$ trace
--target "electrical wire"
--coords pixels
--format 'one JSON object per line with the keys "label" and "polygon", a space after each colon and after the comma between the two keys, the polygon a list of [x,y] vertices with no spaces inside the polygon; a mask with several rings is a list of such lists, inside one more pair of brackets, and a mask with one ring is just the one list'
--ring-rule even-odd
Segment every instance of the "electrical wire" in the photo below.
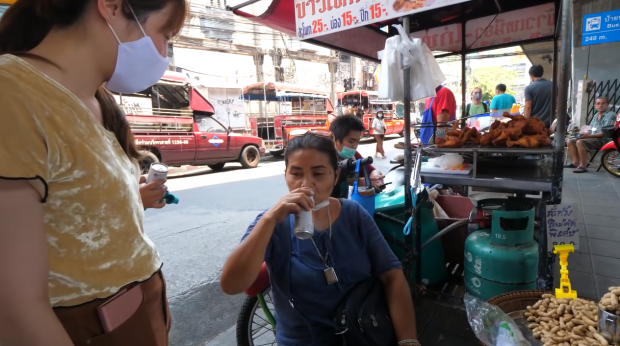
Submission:
{"label": "electrical wire", "polygon": [[[231,14],[223,9],[190,3],[189,18],[181,35],[174,39],[174,43],[181,43],[191,49],[192,47],[201,49],[210,48],[221,49],[226,43],[241,46],[255,47],[259,45],[264,47],[289,49],[302,44],[311,45],[300,40],[295,37],[286,36],[289,47],[285,48],[278,32],[260,25],[238,16]],[[466,59],[487,59],[526,55],[522,52],[512,52],[512,53],[477,55],[467,55]],[[193,29],[203,32],[210,32],[216,37],[210,37],[205,33],[204,39],[183,35]],[[495,21],[499,15],[495,15],[485,29],[468,48],[471,48],[481,38]],[[461,56],[450,56],[443,58],[439,58],[437,62],[453,62],[460,61]],[[192,24],[197,18],[208,21],[214,25]],[[196,40],[202,40],[201,44],[197,44]],[[218,34],[225,37],[217,37]],[[530,54],[537,54],[535,51]]]}

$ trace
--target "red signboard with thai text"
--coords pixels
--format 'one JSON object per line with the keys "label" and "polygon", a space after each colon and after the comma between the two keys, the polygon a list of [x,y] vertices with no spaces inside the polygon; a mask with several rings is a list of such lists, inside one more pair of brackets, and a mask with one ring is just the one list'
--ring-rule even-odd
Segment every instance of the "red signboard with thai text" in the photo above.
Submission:
{"label": "red signboard with thai text", "polygon": [[303,39],[313,38],[336,32],[350,29],[399,17],[465,2],[471,0],[418,0],[414,1],[394,0],[295,0],[295,16],[297,37]]}

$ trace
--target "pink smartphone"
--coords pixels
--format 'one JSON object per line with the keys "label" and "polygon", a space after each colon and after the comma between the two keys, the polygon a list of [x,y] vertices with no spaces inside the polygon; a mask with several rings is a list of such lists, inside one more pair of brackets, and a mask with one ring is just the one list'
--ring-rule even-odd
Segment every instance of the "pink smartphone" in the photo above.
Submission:
{"label": "pink smartphone", "polygon": [[143,293],[140,285],[138,285],[128,290],[124,290],[120,292],[101,305],[96,308],[103,328],[106,333],[111,332],[128,320],[131,316],[137,312],[141,305],[143,300]]}

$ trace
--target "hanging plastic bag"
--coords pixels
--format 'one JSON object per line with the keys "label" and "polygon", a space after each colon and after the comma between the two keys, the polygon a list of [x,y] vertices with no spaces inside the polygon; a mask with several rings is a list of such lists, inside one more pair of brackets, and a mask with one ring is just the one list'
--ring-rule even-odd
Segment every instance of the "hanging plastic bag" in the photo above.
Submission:
{"label": "hanging plastic bag", "polygon": [[532,344],[526,340],[518,326],[509,316],[496,306],[488,303],[471,295],[466,293],[464,297],[464,301],[470,326],[478,339],[487,346],[532,346]]}
{"label": "hanging plastic bag", "polygon": [[404,95],[403,80],[403,68],[410,67],[411,86],[410,95],[413,102],[424,98],[436,96],[436,87],[442,84],[446,79],[431,51],[421,39],[412,39],[408,37],[401,25],[393,25],[398,31],[400,35],[387,38],[384,50],[378,53],[381,60],[381,72],[379,80],[379,97],[384,98],[389,98],[395,100],[402,100]]}
{"label": "hanging plastic bag", "polygon": [[379,78],[378,97],[383,98],[388,98],[394,100],[402,100],[404,95],[403,90],[403,86],[402,59],[401,54],[397,51],[397,47],[401,39],[400,36],[394,36],[387,39],[385,44],[385,48],[383,51],[377,52],[381,60],[381,65],[379,73]]}

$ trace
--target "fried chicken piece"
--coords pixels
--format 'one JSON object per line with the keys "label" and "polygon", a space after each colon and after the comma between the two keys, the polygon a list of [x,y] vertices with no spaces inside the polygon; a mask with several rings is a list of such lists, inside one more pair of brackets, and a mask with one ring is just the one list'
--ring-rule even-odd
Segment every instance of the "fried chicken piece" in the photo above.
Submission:
{"label": "fried chicken piece", "polygon": [[539,143],[534,136],[525,136],[515,141],[509,140],[506,143],[508,147],[514,147],[512,146],[527,148],[537,148],[539,145]]}
{"label": "fried chicken piece", "polygon": [[405,11],[410,11],[416,9],[418,9],[424,7],[425,1],[423,0],[396,0],[393,5],[393,9],[398,12],[402,10]]}
{"label": "fried chicken piece", "polygon": [[503,130],[507,135],[509,139],[513,140],[517,140],[522,135],[522,131],[520,129],[515,127],[511,127]]}
{"label": "fried chicken piece", "polygon": [[498,129],[502,124],[502,122],[498,120],[496,120],[491,124],[490,128],[490,132],[491,131]]}
{"label": "fried chicken piece", "polygon": [[518,121],[526,119],[524,116],[520,114],[516,115],[512,115],[507,112],[505,112],[503,113],[503,117],[505,117],[511,119],[511,121]]}
{"label": "fried chicken piece", "polygon": [[527,119],[523,119],[523,120],[516,121],[513,123],[513,127],[516,128],[517,128],[523,132],[523,128],[527,126],[528,124]]}
{"label": "fried chicken piece", "polygon": [[499,136],[492,140],[492,144],[496,146],[502,146],[506,144],[507,140],[509,140],[510,139],[509,134],[509,132],[502,130]]}
{"label": "fried chicken piece", "polygon": [[458,137],[459,137],[459,140],[467,139],[468,137],[468,135],[471,130],[470,128],[466,127],[467,128],[463,129]]}
{"label": "fried chicken piece", "polygon": [[477,128],[473,128],[470,130],[469,137],[469,141],[473,142],[475,144],[480,144],[481,136],[481,134],[479,133]]}
{"label": "fried chicken piece", "polygon": [[491,146],[493,138],[493,134],[491,132],[487,132],[483,134],[482,133],[480,140],[480,145],[485,146]]}
{"label": "fried chicken piece", "polygon": [[393,9],[398,12],[399,11],[404,7],[405,3],[405,1],[403,0],[396,0],[393,5]]}
{"label": "fried chicken piece", "polygon": [[463,145],[459,139],[455,137],[447,137],[446,141],[444,143],[435,145],[439,148],[461,148]]}
{"label": "fried chicken piece", "polygon": [[445,143],[446,141],[446,139],[441,137],[439,137],[435,139],[435,145],[438,146]]}
{"label": "fried chicken piece", "polygon": [[452,131],[448,131],[447,130],[446,135],[449,136],[459,137],[462,131],[460,130],[458,130],[458,123],[459,122],[455,121],[452,127]]}
{"label": "fried chicken piece", "polygon": [[541,135],[538,135],[528,136],[531,137],[538,141],[538,146],[541,147],[547,147],[551,145],[551,140],[548,135],[544,134],[539,134]]}
{"label": "fried chicken piece", "polygon": [[537,118],[531,118],[526,120],[527,124],[523,127],[522,132],[526,135],[532,135],[547,134],[547,129],[544,123]]}

